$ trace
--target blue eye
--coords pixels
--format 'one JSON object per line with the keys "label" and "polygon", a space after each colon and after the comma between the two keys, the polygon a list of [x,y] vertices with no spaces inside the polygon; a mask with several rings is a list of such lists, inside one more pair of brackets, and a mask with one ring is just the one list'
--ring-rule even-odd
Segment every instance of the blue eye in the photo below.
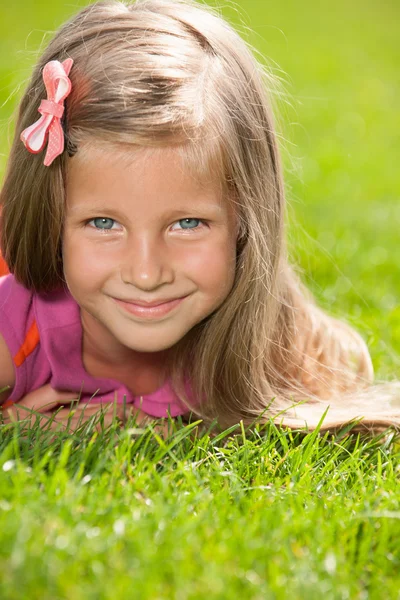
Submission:
{"label": "blue eye", "polygon": [[[186,226],[188,223],[186,222],[194,222],[203,223],[205,222],[201,220],[196,218],[186,218],[178,221],[176,222],[178,223],[186,223]],[[182,230],[194,231],[198,229],[200,228],[198,227],[194,228],[188,227],[183,227]]]}
{"label": "blue eye", "polygon": [[[104,217],[97,217],[90,220],[86,221],[86,225],[93,223],[93,228],[99,231],[112,231],[113,225],[117,222],[113,219]],[[190,227],[190,224],[194,224],[199,223],[205,224],[206,222],[202,220],[195,218],[185,218],[175,222],[183,225],[180,230],[193,231],[197,231],[200,227],[198,226],[194,227]]]}
{"label": "blue eye", "polygon": [[106,227],[108,226],[102,227],[98,227],[95,223],[95,228],[98,229],[103,230],[107,230],[111,229],[113,223],[115,223],[115,221],[114,220],[110,218],[99,217],[97,218],[92,219],[86,223],[99,222],[103,225],[106,225],[110,223],[111,221],[111,227]]}

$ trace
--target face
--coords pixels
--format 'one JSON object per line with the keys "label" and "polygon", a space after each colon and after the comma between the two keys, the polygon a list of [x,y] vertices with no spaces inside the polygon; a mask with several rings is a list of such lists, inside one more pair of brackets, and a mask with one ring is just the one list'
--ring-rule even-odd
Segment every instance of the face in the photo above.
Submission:
{"label": "face", "polygon": [[[84,337],[92,340],[103,356],[115,360],[124,360],[142,354],[163,352],[177,344],[193,327],[217,309],[225,300],[233,286],[236,260],[236,218],[231,204],[223,196],[216,182],[199,182],[185,170],[182,160],[173,148],[139,149],[134,157],[93,148],[89,148],[69,161],[66,179],[66,214],[63,237],[63,253],[64,275],[71,294],[80,306]],[[186,297],[172,311],[156,318],[145,318],[132,314],[119,301],[156,301]]]}

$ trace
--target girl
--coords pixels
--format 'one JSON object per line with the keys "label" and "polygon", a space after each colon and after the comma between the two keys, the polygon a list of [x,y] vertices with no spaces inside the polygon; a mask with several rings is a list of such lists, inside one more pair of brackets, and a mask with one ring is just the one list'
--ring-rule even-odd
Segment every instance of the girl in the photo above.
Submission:
{"label": "girl", "polygon": [[19,116],[1,196],[1,250],[11,274],[0,278],[0,388],[9,386],[2,396],[8,418],[15,418],[17,405],[51,414],[51,408],[77,397],[97,410],[99,402],[121,410],[124,400],[139,419],[195,414],[208,423],[215,419],[222,428],[236,423],[273,420],[288,427],[314,429],[328,407],[322,429],[334,429],[355,418],[361,419],[357,427],[375,431],[400,424],[400,411],[390,402],[400,397],[399,382],[373,386],[373,367],[365,342],[352,328],[323,313],[288,263],[284,225],[285,203],[282,169],[267,89],[273,83],[236,32],[211,10],[190,0],[138,0],[133,4],[107,0],[86,7],[59,30],[40,59],[20,105]]}

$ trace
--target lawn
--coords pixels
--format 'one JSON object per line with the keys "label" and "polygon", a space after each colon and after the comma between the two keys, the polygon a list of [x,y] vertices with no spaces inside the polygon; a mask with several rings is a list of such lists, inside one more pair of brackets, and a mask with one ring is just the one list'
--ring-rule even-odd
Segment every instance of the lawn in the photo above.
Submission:
{"label": "lawn", "polygon": [[[168,441],[161,440],[151,427],[141,432],[132,423],[125,429],[96,432],[92,423],[75,434],[54,435],[34,429],[22,436],[17,426],[3,426],[0,431],[0,597],[6,599],[74,600],[128,598],[148,599],[305,598],[399,598],[400,536],[400,446],[389,436],[381,440],[294,434],[268,425],[248,431],[241,426],[217,436],[191,434],[191,427],[176,430]],[[223,12],[258,50],[282,83],[282,93],[274,96],[279,113],[278,128],[285,165],[290,256],[319,302],[333,316],[344,318],[359,330],[368,344],[378,379],[392,379],[400,374],[400,321],[397,246],[400,217],[399,187],[400,140],[398,49],[400,6],[394,2],[344,2],[243,0],[236,5],[224,3]],[[0,178],[4,172],[13,126],[13,114],[38,49],[62,21],[86,3],[20,0],[0,7]]]}

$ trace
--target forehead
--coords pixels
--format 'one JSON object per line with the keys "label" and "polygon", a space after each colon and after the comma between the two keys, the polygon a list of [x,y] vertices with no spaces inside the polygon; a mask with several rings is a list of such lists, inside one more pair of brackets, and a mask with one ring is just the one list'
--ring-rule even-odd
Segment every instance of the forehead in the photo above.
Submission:
{"label": "forehead", "polygon": [[120,145],[86,144],[81,147],[76,155],[68,160],[67,165],[66,180],[67,186],[72,187],[79,179],[79,184],[87,187],[108,181],[115,184],[117,178],[121,178],[121,174],[134,185],[138,185],[147,179],[153,179],[155,185],[160,178],[166,184],[174,184],[178,187],[189,187],[201,190],[211,190],[222,197],[223,192],[221,179],[215,170],[195,166],[192,154],[180,146],[152,147],[132,146],[124,147]]}
{"label": "forehead", "polygon": [[80,148],[76,155],[68,161],[66,176],[67,203],[70,207],[79,201],[96,202],[112,198],[113,204],[119,202],[121,198],[159,199],[163,202],[173,205],[175,199],[180,205],[185,198],[186,204],[190,207],[190,200],[194,198],[201,204],[213,203],[227,209],[229,204],[220,179],[216,171],[202,168],[196,169],[193,163],[193,156],[188,156],[183,147],[179,146],[155,147],[97,145],[87,144]]}

